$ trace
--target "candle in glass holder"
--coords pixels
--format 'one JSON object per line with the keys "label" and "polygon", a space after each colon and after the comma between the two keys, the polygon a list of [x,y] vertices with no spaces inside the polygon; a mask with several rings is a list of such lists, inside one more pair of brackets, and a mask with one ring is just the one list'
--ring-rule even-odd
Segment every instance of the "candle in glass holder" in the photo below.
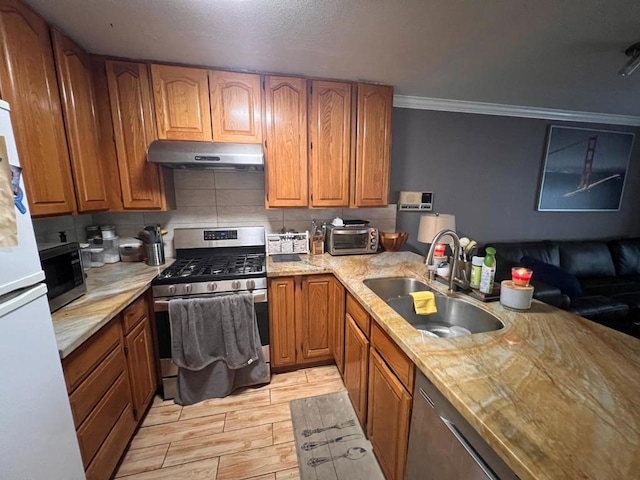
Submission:
{"label": "candle in glass holder", "polygon": [[434,249],[434,256],[438,257],[442,257],[445,256],[445,252],[446,246],[445,244],[436,244],[435,248]]}
{"label": "candle in glass holder", "polygon": [[520,267],[514,267],[511,269],[512,279],[514,285],[523,286],[527,286],[529,283],[532,276],[532,270],[526,268]]}

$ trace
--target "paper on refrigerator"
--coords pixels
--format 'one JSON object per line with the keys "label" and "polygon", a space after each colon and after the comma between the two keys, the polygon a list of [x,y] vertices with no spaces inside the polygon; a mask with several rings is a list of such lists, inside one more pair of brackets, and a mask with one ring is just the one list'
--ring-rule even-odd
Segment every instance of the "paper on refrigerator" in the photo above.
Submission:
{"label": "paper on refrigerator", "polygon": [[17,229],[14,198],[14,193],[12,185],[12,175],[8,159],[5,137],[0,136],[0,247],[11,247],[17,245]]}

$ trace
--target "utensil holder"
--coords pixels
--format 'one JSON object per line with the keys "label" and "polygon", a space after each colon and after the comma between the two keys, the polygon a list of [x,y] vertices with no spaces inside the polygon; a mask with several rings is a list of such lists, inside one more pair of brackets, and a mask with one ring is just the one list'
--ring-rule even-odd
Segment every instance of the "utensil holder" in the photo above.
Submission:
{"label": "utensil holder", "polygon": [[152,243],[146,245],[147,258],[146,261],[147,265],[152,266],[159,266],[164,264],[165,260],[164,245],[161,243]]}

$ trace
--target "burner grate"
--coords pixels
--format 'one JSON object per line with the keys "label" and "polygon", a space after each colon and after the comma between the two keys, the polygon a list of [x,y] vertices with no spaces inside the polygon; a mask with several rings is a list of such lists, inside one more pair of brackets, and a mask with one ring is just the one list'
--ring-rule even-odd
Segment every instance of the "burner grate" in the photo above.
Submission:
{"label": "burner grate", "polygon": [[208,278],[212,278],[225,275],[238,276],[264,272],[264,254],[244,254],[246,255],[228,256],[200,257],[189,259],[180,259],[161,273],[158,278],[161,280],[177,278],[191,278],[195,277]]}

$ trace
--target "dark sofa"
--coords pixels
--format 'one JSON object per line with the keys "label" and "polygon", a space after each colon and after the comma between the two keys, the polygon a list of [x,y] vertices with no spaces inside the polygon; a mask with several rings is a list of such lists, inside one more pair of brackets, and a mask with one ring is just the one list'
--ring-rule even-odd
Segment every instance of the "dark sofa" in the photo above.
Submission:
{"label": "dark sofa", "polygon": [[[533,270],[532,284],[535,288],[534,297],[540,300],[602,324],[640,338],[640,238],[629,239],[580,241],[553,241],[489,243],[485,246],[492,246],[497,250],[496,259],[497,265],[496,282],[511,278],[511,267],[525,265]],[[540,274],[547,282],[536,279],[536,268],[539,268]]]}

